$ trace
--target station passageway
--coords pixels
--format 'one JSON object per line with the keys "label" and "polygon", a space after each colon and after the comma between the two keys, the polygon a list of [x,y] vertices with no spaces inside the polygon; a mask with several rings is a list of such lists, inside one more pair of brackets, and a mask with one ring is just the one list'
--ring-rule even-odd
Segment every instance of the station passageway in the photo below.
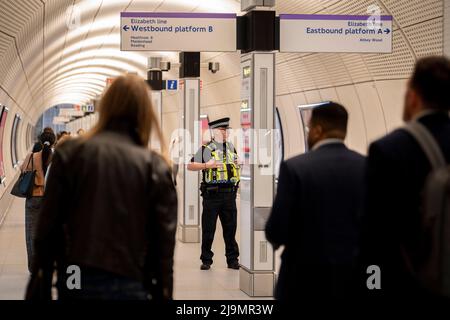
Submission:
{"label": "station passageway", "polygon": [[[220,225],[218,224],[213,245],[214,257],[214,263],[209,271],[200,271],[200,243],[187,244],[177,241],[175,252],[174,275],[174,299],[179,300],[235,300],[253,299],[239,289],[239,272],[227,268],[222,234]],[[0,300],[19,300],[23,299],[28,277],[25,237],[25,220],[24,216],[25,200],[15,197],[0,230]]]}
{"label": "station passageway", "polygon": [[[57,232],[44,245],[65,244],[67,265],[97,266],[74,278],[85,290],[53,286],[53,300],[90,299],[114,300],[129,299],[146,300],[150,293],[170,301],[171,306],[203,307],[231,299],[230,306],[276,306],[295,298],[293,306],[319,296],[364,298],[354,280],[361,280],[361,289],[389,291],[389,268],[392,261],[392,288],[414,295],[409,286],[416,287],[417,269],[441,264],[418,261],[438,257],[422,241],[430,226],[418,225],[426,208],[430,164],[450,162],[450,115],[447,93],[450,83],[450,0],[56,0],[0,0],[0,300],[24,300],[29,277],[27,247],[36,220],[55,222],[51,217],[64,214],[67,241],[61,241]],[[213,264],[209,248],[215,216],[219,215],[212,245]],[[359,270],[374,270],[372,285]],[[143,272],[153,287],[143,289]],[[429,219],[443,224],[450,228],[449,219]],[[450,271],[450,256],[447,265],[434,273]],[[43,198],[56,205],[42,207]],[[171,279],[169,270],[172,255],[174,273]],[[447,293],[450,298],[450,281],[446,282]],[[45,290],[35,290],[35,298]]]}

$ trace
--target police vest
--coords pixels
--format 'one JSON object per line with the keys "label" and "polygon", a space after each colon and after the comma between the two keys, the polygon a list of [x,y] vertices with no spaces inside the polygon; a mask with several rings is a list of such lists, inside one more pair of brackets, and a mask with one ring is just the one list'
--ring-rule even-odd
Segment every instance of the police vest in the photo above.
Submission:
{"label": "police vest", "polygon": [[223,167],[219,168],[209,169],[203,170],[203,176],[205,184],[211,184],[228,183],[232,184],[237,185],[240,179],[240,171],[239,167],[234,162],[237,158],[237,154],[227,141],[226,146],[226,154],[220,149],[216,149],[216,145],[212,142],[203,146],[211,151],[211,159],[213,159],[217,162],[221,162]]}

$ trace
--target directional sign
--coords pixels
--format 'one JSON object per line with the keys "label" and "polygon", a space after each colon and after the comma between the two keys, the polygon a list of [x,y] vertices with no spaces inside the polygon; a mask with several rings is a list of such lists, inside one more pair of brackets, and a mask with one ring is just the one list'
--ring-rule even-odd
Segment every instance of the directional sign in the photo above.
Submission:
{"label": "directional sign", "polygon": [[172,13],[138,12],[121,12],[121,51],[128,51],[218,51],[223,52],[232,51],[236,51],[236,14],[222,13]]}
{"label": "directional sign", "polygon": [[177,90],[178,88],[178,80],[167,80],[167,88],[165,89],[170,90]]}
{"label": "directional sign", "polygon": [[280,14],[280,52],[337,52],[378,53],[392,53],[392,16],[379,16],[379,23],[373,23],[374,16],[334,15]]}
{"label": "directional sign", "polygon": [[88,104],[86,107],[86,112],[91,113],[93,113],[95,109],[93,104]]}

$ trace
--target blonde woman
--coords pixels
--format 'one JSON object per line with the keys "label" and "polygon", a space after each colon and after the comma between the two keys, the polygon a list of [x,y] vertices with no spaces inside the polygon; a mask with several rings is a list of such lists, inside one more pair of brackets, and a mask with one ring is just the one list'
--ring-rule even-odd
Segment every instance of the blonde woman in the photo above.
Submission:
{"label": "blonde woman", "polygon": [[[50,284],[54,268],[58,271],[57,291],[59,299],[172,299],[173,259],[177,213],[177,199],[168,163],[164,157],[147,149],[150,136],[154,131],[159,138],[161,146],[165,145],[148,93],[149,87],[143,79],[133,75],[118,77],[109,88],[101,100],[98,124],[81,138],[67,140],[56,149],[47,183],[42,212],[36,234],[36,253],[33,269],[38,276],[31,279],[26,298],[50,298]],[[74,287],[68,288],[66,283],[72,283]]]}

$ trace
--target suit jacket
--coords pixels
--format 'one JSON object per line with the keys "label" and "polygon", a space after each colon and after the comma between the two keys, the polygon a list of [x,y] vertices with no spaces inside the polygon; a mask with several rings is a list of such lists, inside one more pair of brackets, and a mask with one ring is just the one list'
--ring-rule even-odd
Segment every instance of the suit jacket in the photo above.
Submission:
{"label": "suit jacket", "polygon": [[[363,245],[361,254],[362,272],[370,265],[376,265],[380,267],[381,273],[381,291],[373,291],[369,294],[380,294],[384,296],[402,294],[416,295],[423,293],[406,266],[403,257],[405,253],[412,258],[413,265],[419,263],[425,258],[426,252],[421,251],[421,215],[420,210],[422,189],[426,178],[431,170],[431,165],[417,142],[410,134],[403,130],[397,130],[373,143],[369,150],[367,174],[367,192],[366,215],[364,221]],[[441,147],[447,161],[450,162],[450,120],[447,113],[435,113],[423,116],[417,120],[427,127]],[[362,279],[362,286],[365,286],[365,279]]]}
{"label": "suit jacket", "polygon": [[362,210],[363,183],[365,160],[363,156],[346,148],[342,142],[322,146],[315,150],[283,162],[281,166],[277,193],[266,228],[266,237],[276,247],[285,246],[282,256],[282,261],[275,297],[281,300],[293,298],[296,291],[308,292],[308,296],[321,295],[338,295],[348,288],[348,279],[357,253],[359,218]]}

